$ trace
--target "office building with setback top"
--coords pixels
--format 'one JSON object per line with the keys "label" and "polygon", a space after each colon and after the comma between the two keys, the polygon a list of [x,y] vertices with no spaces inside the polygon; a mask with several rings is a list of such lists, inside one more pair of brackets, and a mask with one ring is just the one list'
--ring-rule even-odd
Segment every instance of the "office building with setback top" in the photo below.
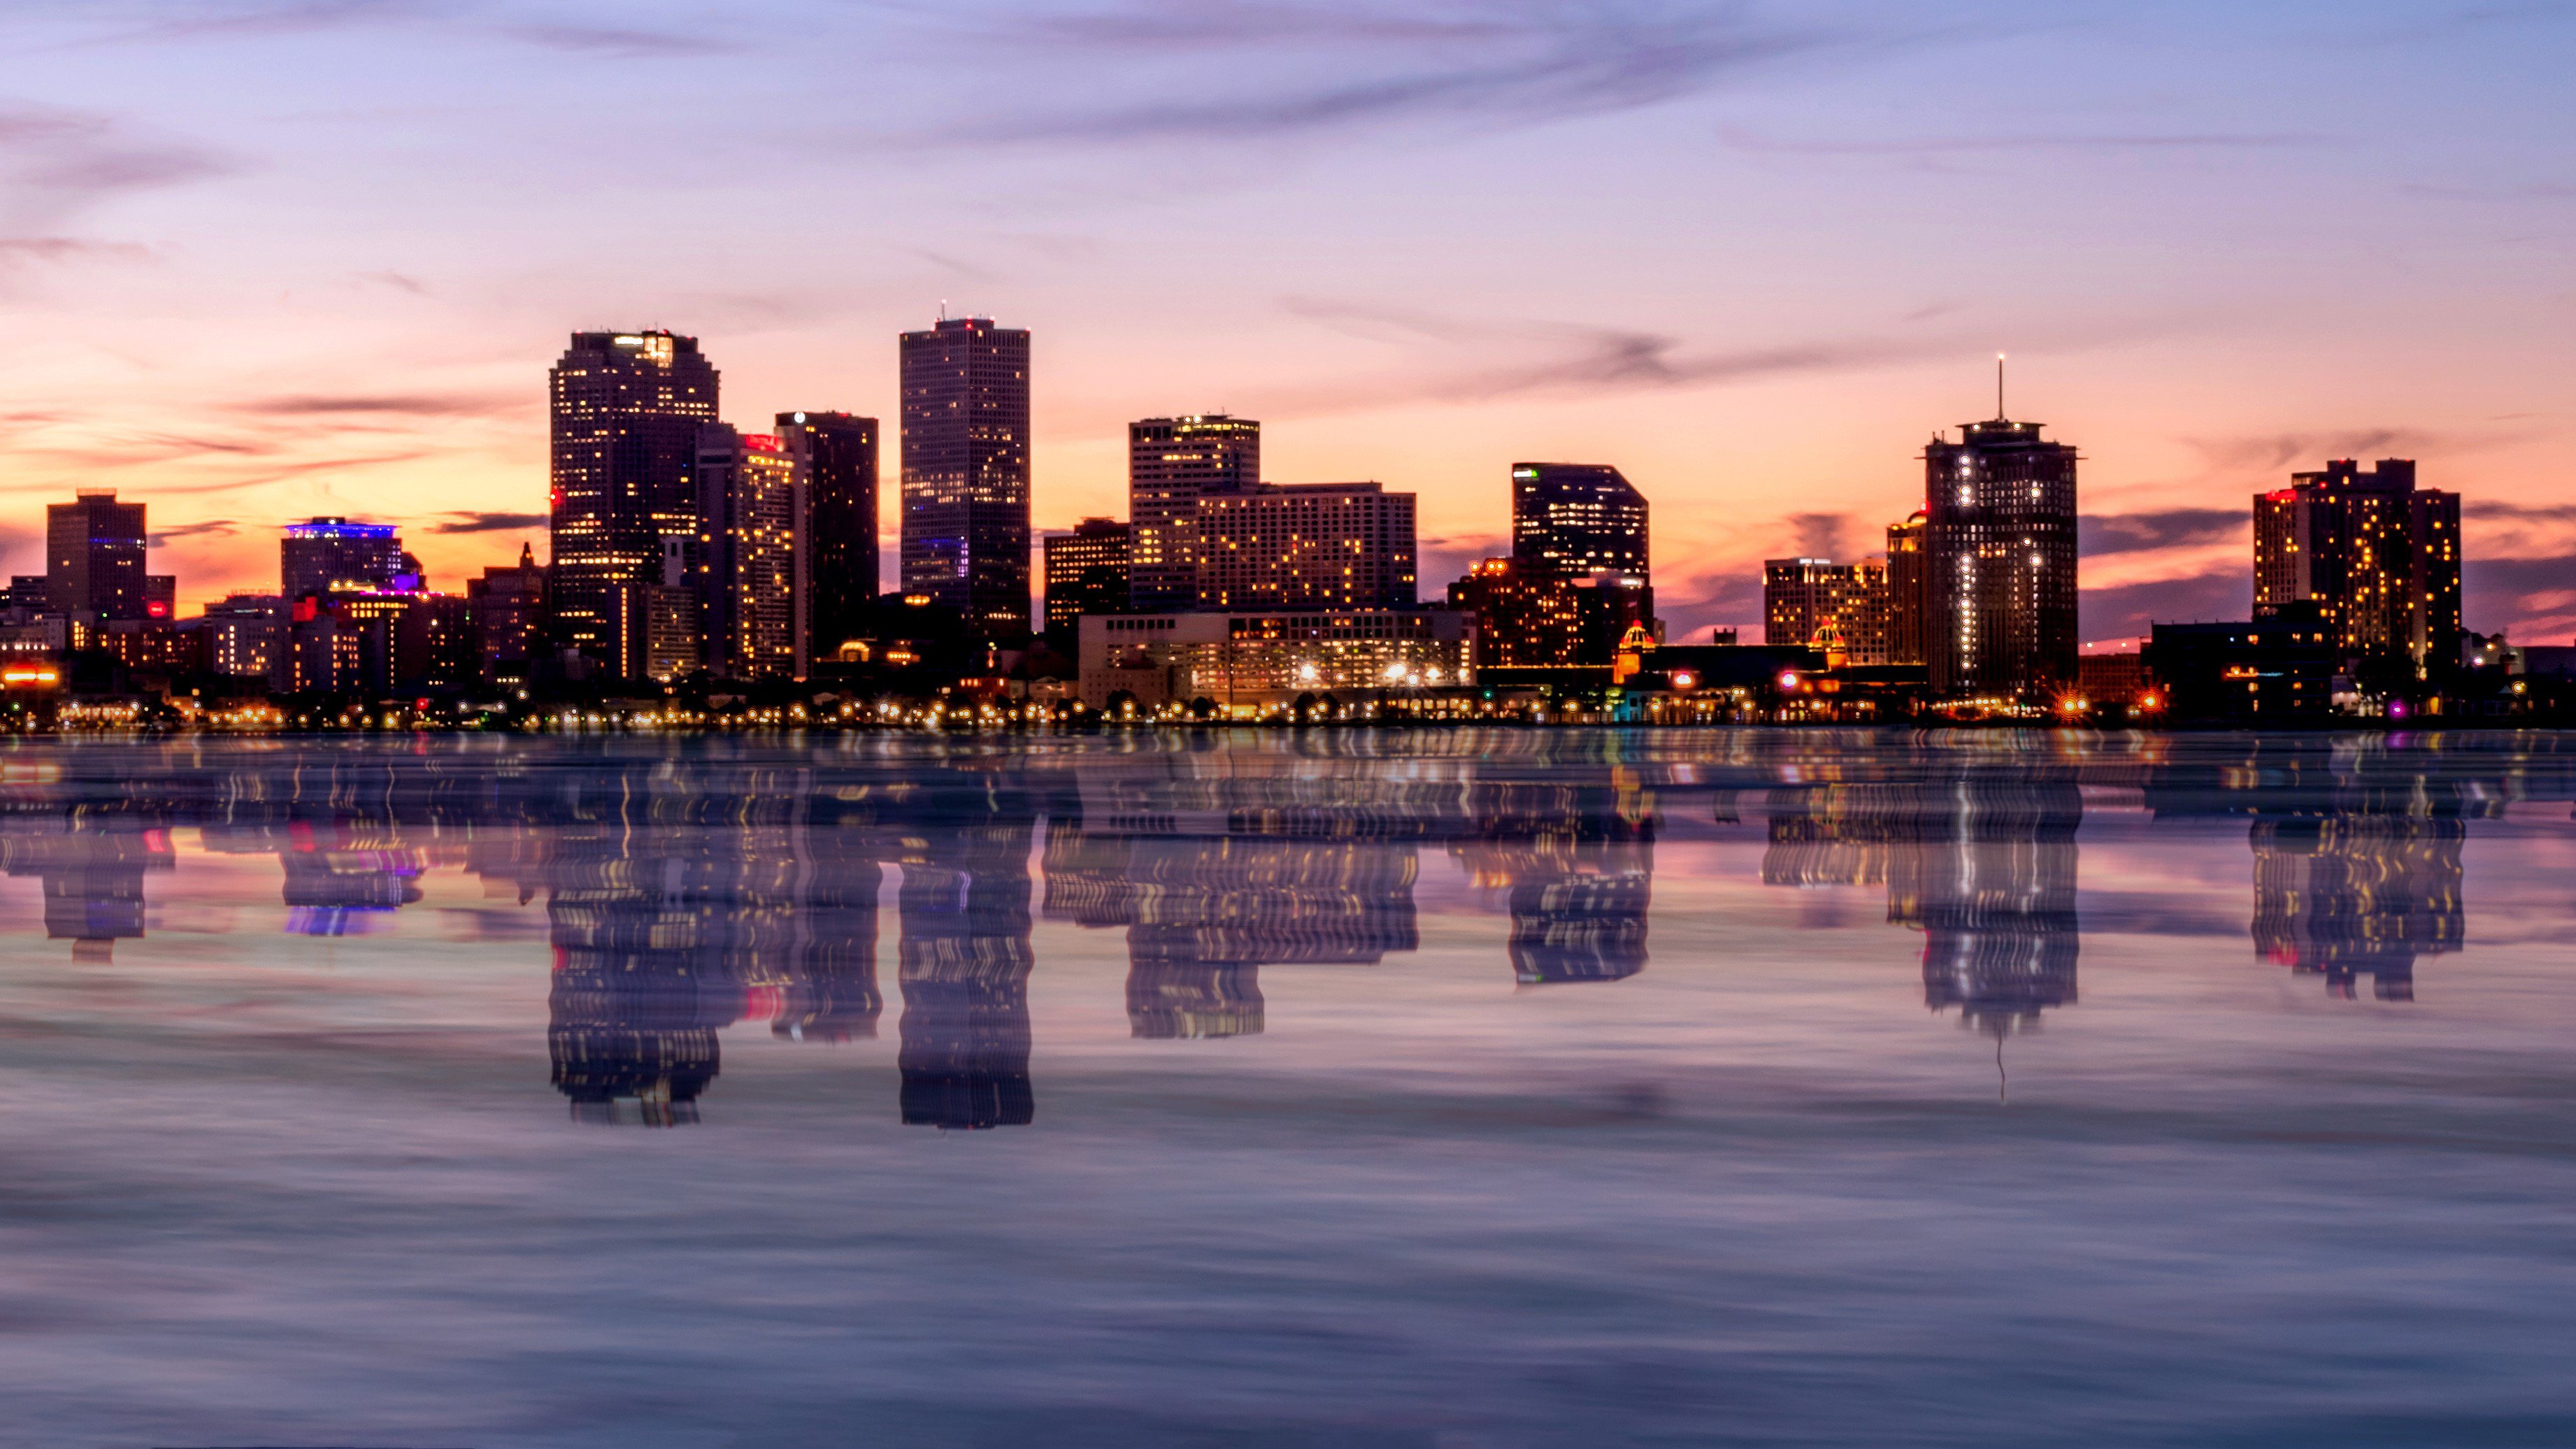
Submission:
{"label": "office building with setback top", "polygon": [[1514,557],[1535,568],[1567,575],[1614,574],[1650,578],[1648,506],[1642,494],[1612,466],[1568,463],[1515,463],[1512,467]]}
{"label": "office building with setback top", "polygon": [[1072,532],[1047,535],[1043,540],[1046,633],[1057,648],[1070,649],[1077,645],[1076,620],[1085,615],[1126,612],[1131,598],[1131,527],[1112,518],[1084,518]]}

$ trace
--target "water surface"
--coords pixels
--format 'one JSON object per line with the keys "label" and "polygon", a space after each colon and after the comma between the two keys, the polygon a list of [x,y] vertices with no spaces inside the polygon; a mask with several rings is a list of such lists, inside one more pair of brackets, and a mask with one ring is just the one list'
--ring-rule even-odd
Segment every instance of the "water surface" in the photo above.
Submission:
{"label": "water surface", "polygon": [[2576,1069],[2575,736],[2532,734],[2314,736],[1422,730],[1012,738],[217,740],[0,747],[0,1367],[4,1443],[678,1446],[840,1444],[2562,1444],[2576,1439]]}

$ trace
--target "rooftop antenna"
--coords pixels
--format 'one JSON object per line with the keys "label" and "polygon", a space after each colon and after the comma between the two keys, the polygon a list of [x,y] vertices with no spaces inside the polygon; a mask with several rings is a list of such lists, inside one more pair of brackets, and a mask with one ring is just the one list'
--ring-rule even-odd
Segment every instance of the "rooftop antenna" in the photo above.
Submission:
{"label": "rooftop antenna", "polygon": [[1997,412],[1996,417],[1998,422],[2008,420],[2008,415],[2005,409],[2005,367],[2006,355],[2002,352],[1998,352],[1996,359]]}

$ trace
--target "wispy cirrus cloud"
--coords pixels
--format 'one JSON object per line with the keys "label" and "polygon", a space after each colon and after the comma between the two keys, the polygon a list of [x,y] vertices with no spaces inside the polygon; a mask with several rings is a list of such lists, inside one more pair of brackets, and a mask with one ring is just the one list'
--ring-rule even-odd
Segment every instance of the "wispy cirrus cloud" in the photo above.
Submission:
{"label": "wispy cirrus cloud", "polygon": [[2082,515],[2077,519],[2078,555],[2086,557],[2193,547],[2238,540],[2250,529],[2250,510],[2241,509],[2180,508],[2119,515]]}
{"label": "wispy cirrus cloud", "polygon": [[254,0],[250,3],[225,3],[221,0],[190,0],[164,3],[101,9],[108,28],[85,43],[93,45],[143,44],[297,35],[393,20],[406,20],[443,11],[452,7],[429,0]]}
{"label": "wispy cirrus cloud", "polygon": [[142,262],[152,259],[152,250],[140,244],[61,236],[34,236],[30,237],[0,237],[0,268],[23,264],[59,265],[85,261]]}
{"label": "wispy cirrus cloud", "polygon": [[[1903,338],[1847,338],[1739,349],[1694,349],[1678,337],[1642,330],[1567,323],[1469,321],[1383,307],[1292,296],[1281,303],[1289,313],[1357,336],[1431,346],[1449,355],[1392,375],[1276,390],[1263,403],[1282,416],[1362,410],[1422,401],[1464,403],[1521,395],[1603,393],[1710,385],[1871,366],[1957,351],[1957,343],[1922,335]],[[1507,359],[1499,362],[1470,362],[1468,357]]]}
{"label": "wispy cirrus cloud", "polygon": [[670,59],[733,53],[744,49],[740,43],[721,37],[612,26],[549,24],[512,26],[504,32],[511,38],[549,50],[604,59]]}
{"label": "wispy cirrus cloud", "polygon": [[1736,129],[1720,130],[1721,142],[1738,151],[1806,156],[1910,157],[1923,158],[2037,152],[2080,153],[2263,150],[2337,145],[2336,137],[2319,133],[2289,132],[2027,132],[1982,136],[1900,137],[1836,140],[1786,138]]}
{"label": "wispy cirrus cloud", "polygon": [[[1074,69],[1089,79],[1120,73],[1120,84],[1086,84],[1084,97],[1051,104],[1038,97],[1005,116],[952,127],[952,140],[997,143],[1099,143],[1164,139],[1238,141],[1433,120],[1510,127],[1632,109],[1686,96],[1772,63],[1852,41],[1819,28],[1771,23],[1734,4],[1556,3],[1489,5],[1393,0],[1370,4],[1277,0],[1140,0],[1130,3],[963,26],[961,37],[982,47],[1029,50],[1087,61]],[[1105,93],[1153,98],[1102,105],[1089,98]]]}
{"label": "wispy cirrus cloud", "polygon": [[468,394],[287,394],[234,404],[233,411],[252,415],[278,417],[388,416],[419,418],[448,418],[492,415],[513,410],[523,405],[523,400]]}
{"label": "wispy cirrus cloud", "polygon": [[131,127],[102,114],[61,108],[0,107],[0,222],[25,231],[42,231],[93,203],[117,194],[159,188],[218,176],[239,169],[236,161],[204,147],[136,135]]}
{"label": "wispy cirrus cloud", "polygon": [[547,527],[551,517],[546,513],[452,510],[440,522],[429,525],[428,532],[443,535],[473,534],[500,531],[526,530]]}
{"label": "wispy cirrus cloud", "polygon": [[204,536],[227,537],[237,533],[239,526],[235,521],[227,519],[211,519],[156,530],[148,536],[147,541],[150,547],[165,547],[178,540]]}

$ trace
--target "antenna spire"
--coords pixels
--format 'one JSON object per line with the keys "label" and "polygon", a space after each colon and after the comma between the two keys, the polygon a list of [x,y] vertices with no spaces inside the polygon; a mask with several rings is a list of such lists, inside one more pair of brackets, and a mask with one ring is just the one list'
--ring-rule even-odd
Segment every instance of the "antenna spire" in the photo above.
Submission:
{"label": "antenna spire", "polygon": [[2006,355],[2002,352],[1998,352],[1996,358],[1997,421],[2005,421],[2008,417],[2005,406],[2005,367]]}

